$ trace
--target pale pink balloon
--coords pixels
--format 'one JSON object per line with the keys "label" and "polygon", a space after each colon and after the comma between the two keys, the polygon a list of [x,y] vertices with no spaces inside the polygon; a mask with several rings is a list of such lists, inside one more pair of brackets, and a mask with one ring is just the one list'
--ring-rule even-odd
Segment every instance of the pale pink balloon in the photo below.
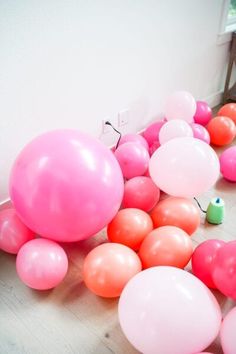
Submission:
{"label": "pale pink balloon", "polygon": [[162,145],[151,157],[149,167],[150,176],[159,188],[167,194],[178,197],[193,197],[202,194],[211,188],[218,178],[220,169],[218,157],[213,149],[204,142],[198,139],[187,137],[173,139]]}
{"label": "pale pink balloon", "polygon": [[130,142],[134,142],[139,143],[145,148],[148,150],[149,147],[147,142],[144,137],[138,134],[126,134],[122,136],[119,142],[119,146],[125,143]]}
{"label": "pale pink balloon", "polygon": [[19,252],[17,256],[16,263],[17,272],[21,280],[28,286],[34,289],[41,290],[45,290],[50,289],[55,287],[62,281],[65,276],[67,272],[68,266],[68,259],[66,254],[62,247],[55,242],[50,240],[44,239],[35,239],[30,241],[23,245]]}
{"label": "pale pink balloon", "polygon": [[163,120],[159,120],[161,121],[156,121],[152,123],[146,128],[142,134],[142,135],[146,140],[147,141],[149,146],[151,147],[154,143],[159,141],[159,132],[161,128],[165,123],[167,121]]}
{"label": "pale pink balloon", "polygon": [[191,126],[193,133],[194,138],[200,139],[201,140],[208,144],[210,144],[210,136],[206,128],[205,129],[202,125],[195,123],[191,123]]}
{"label": "pale pink balloon", "polygon": [[27,242],[35,237],[35,233],[28,228],[28,227],[24,225],[17,215],[14,209],[10,208],[11,209],[5,209],[0,212],[0,248],[4,251],[13,254],[17,254],[20,248]]}
{"label": "pale pink balloon", "polygon": [[147,171],[150,158],[147,149],[145,149],[142,145],[138,143],[134,143],[130,142],[131,143],[127,143],[123,144],[117,148],[114,154],[116,158],[119,163],[124,177],[127,179],[142,175]]}
{"label": "pale pink balloon", "polygon": [[115,216],[120,206],[123,196],[124,185],[122,173],[113,153],[104,145],[94,138],[75,130],[53,130],[52,131],[39,136],[30,142],[20,153],[15,162],[11,172],[10,183],[10,196],[19,217],[32,230],[44,237],[59,241],[68,242],[77,241],[92,236],[105,227]]}
{"label": "pale pink balloon", "polygon": [[193,122],[193,118],[195,114],[196,110],[196,102],[193,96],[189,93],[185,91],[178,91],[169,96],[166,103],[165,114],[165,118],[166,116],[167,120],[178,119],[184,120],[189,123]]}
{"label": "pale pink balloon", "polygon": [[235,354],[236,352],[236,342],[235,338],[236,320],[236,307],[233,307],[235,308],[231,309],[224,319],[221,328],[220,335],[222,348],[224,352],[224,354]]}
{"label": "pale pink balloon", "polygon": [[208,104],[206,102],[202,101],[196,101],[196,111],[194,116],[194,120],[195,122],[204,126],[208,124],[212,117],[212,111]]}
{"label": "pale pink balloon", "polygon": [[169,353],[174,354],[187,354],[200,352],[209,346],[217,336],[221,325],[221,311],[218,303],[214,296],[202,282],[191,274],[183,270],[172,267],[159,266],[150,268],[139,273],[132,278],[125,287],[119,300],[118,313],[121,327],[126,337],[137,350],[145,354]]}
{"label": "pale pink balloon", "polygon": [[177,119],[173,120],[172,120],[165,123],[160,130],[159,135],[159,140],[161,145],[172,139],[179,137],[193,137],[193,132],[191,128],[188,123],[183,120]]}

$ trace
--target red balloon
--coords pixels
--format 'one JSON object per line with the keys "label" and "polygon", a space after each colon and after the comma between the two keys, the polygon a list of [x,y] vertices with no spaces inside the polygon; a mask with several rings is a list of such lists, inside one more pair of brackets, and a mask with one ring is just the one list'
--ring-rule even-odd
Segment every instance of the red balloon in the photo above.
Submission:
{"label": "red balloon", "polygon": [[212,279],[212,271],[214,264],[215,258],[218,251],[221,247],[225,245],[225,242],[221,240],[217,240],[213,239],[201,243],[199,246],[197,246],[193,253],[191,263],[192,261],[192,270],[194,275],[196,276],[210,288],[216,288],[216,287]]}

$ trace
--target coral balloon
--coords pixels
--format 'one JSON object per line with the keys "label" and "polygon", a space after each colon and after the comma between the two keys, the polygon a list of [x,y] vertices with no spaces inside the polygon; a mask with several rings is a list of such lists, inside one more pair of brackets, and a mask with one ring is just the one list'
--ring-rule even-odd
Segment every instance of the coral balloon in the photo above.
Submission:
{"label": "coral balloon", "polygon": [[147,142],[144,137],[138,134],[126,134],[122,136],[119,142],[119,146],[125,143],[129,142],[133,142],[141,144],[142,146],[148,150],[149,148],[149,146]]}
{"label": "coral balloon", "polygon": [[35,239],[28,242],[22,246],[18,253],[16,261],[16,266],[17,272],[21,280],[28,286],[34,289],[41,290],[45,290],[50,289],[55,287],[62,281],[65,276],[67,272],[68,266],[68,261],[67,256],[63,248],[53,241],[45,239]]}
{"label": "coral balloon", "polygon": [[183,137],[170,140],[159,148],[151,157],[149,167],[149,171],[152,179],[160,189],[170,195],[181,197],[193,197],[202,194],[212,187],[216,181],[219,175],[219,160],[214,150],[209,145],[198,139],[187,137]]}
{"label": "coral balloon", "polygon": [[12,169],[10,181],[10,196],[19,217],[32,230],[44,237],[59,241],[69,242],[81,240],[93,235],[107,225],[117,212],[120,206],[123,196],[124,183],[120,167],[111,151],[99,141],[76,130],[55,130],[39,136],[29,143],[20,153]]}
{"label": "coral balloon", "polygon": [[125,183],[124,194],[123,200],[122,204],[124,208],[137,208],[145,211],[149,211],[156,205],[159,200],[160,196],[160,191],[151,178],[143,176],[138,176],[140,177],[135,177],[131,179]]}
{"label": "coral balloon", "polygon": [[214,261],[217,253],[220,248],[225,245],[225,241],[211,239],[203,242],[199,245],[197,247],[194,251],[191,262],[192,262],[192,266],[193,274],[199,278],[205,285],[211,288],[216,288],[212,278],[212,273],[214,265]]}
{"label": "coral balloon", "polygon": [[193,122],[193,116],[195,115],[196,109],[196,102],[193,96],[189,93],[185,91],[178,91],[169,96],[166,103],[165,114],[165,116],[167,120],[178,119],[183,120],[189,123]]}
{"label": "coral balloon", "polygon": [[148,143],[149,145],[150,148],[154,143],[159,142],[159,132],[161,128],[165,123],[165,120],[161,120],[150,124],[145,130],[142,134],[142,135]]}
{"label": "coral balloon", "polygon": [[236,125],[236,103],[228,103],[221,107],[217,114],[219,116],[223,116],[228,117],[233,120]]}
{"label": "coral balloon", "polygon": [[134,143],[130,142],[131,143],[127,143],[123,144],[116,149],[115,153],[114,153],[116,158],[119,163],[124,177],[127,179],[142,175],[147,171],[150,157],[148,152],[146,148],[144,148],[141,144],[137,143]]}
{"label": "coral balloon", "polygon": [[233,121],[230,118],[222,116],[219,116],[212,119],[207,126],[207,129],[209,133],[211,143],[218,146],[223,146],[231,143],[235,137],[236,131],[235,125]]}
{"label": "coral balloon", "polygon": [[224,319],[221,327],[220,334],[221,343],[224,354],[235,354],[236,352],[235,330],[236,326],[236,307],[234,307],[234,308],[230,310]]}
{"label": "coral balloon", "polygon": [[224,178],[232,182],[236,182],[236,145],[225,150],[220,156],[220,170]]}
{"label": "coral balloon", "polygon": [[165,123],[160,130],[159,135],[159,140],[161,145],[172,139],[179,137],[193,137],[193,132],[189,124],[183,120],[177,119],[173,120],[172,120]]}
{"label": "coral balloon", "polygon": [[4,251],[13,254],[17,254],[20,248],[27,242],[31,240],[35,237],[35,233],[29,229],[22,222],[17,215],[14,209],[5,209],[0,212],[0,248]]}
{"label": "coral balloon", "polygon": [[144,238],[151,232],[153,228],[153,224],[150,216],[145,212],[141,210],[133,208],[126,208],[128,209],[123,209],[119,211],[113,220],[108,224],[107,231],[108,239],[112,242],[120,243],[126,245],[134,250],[138,250]]}
{"label": "coral balloon", "polygon": [[200,139],[201,140],[208,144],[210,144],[210,136],[206,128],[205,128],[201,125],[200,124],[192,123],[191,126],[193,133],[194,138]]}
{"label": "coral balloon", "polygon": [[178,227],[180,228],[190,235],[194,233],[199,226],[200,222],[200,213],[198,208],[191,200],[184,198],[169,197],[159,202],[154,208],[151,212],[150,216],[151,216],[153,223],[155,229],[161,226],[165,226],[169,225]]}
{"label": "coral balloon", "polygon": [[157,266],[164,266],[166,265],[180,268],[184,268],[188,263],[190,259],[193,252],[193,248],[191,240],[189,236],[186,232],[181,229],[174,226],[163,226],[156,229],[149,233],[142,243],[139,252],[139,256],[141,260],[144,270],[146,268]]}
{"label": "coral balloon", "polygon": [[112,243],[113,244],[107,243],[108,244],[103,244],[95,248],[86,256],[83,267],[83,276],[85,284],[92,292],[99,296],[111,298],[120,296],[121,292],[128,281],[141,270],[141,263],[139,258],[134,251],[124,245]]}
{"label": "coral balloon", "polygon": [[210,345],[217,336],[221,323],[221,313],[220,308],[215,298],[208,288],[198,279],[191,274],[183,270],[174,267],[161,266],[149,268],[141,272],[131,279],[124,289],[119,300],[118,310],[120,325],[126,337],[138,351],[147,354],[155,353],[187,354],[200,352]]}
{"label": "coral balloon", "polygon": [[203,126],[207,125],[208,123],[212,118],[212,111],[208,104],[206,102],[202,101],[196,101],[196,112],[194,116],[194,122]]}

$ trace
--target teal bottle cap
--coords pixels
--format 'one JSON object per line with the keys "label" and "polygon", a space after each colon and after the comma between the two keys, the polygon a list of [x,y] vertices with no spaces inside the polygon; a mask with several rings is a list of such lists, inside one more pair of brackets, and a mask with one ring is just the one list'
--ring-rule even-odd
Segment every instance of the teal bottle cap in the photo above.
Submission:
{"label": "teal bottle cap", "polygon": [[216,197],[211,200],[209,205],[208,206],[206,214],[206,218],[209,223],[214,224],[220,224],[223,222],[225,215],[225,205],[223,199]]}

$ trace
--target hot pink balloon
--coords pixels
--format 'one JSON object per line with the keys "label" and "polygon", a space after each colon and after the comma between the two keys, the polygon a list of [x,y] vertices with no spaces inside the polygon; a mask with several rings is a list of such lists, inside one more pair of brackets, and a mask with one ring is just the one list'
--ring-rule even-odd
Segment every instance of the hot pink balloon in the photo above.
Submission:
{"label": "hot pink balloon", "polygon": [[150,158],[148,152],[141,144],[137,143],[127,143],[123,144],[117,148],[114,154],[116,158],[119,163],[124,177],[127,179],[142,175],[147,171]]}
{"label": "hot pink balloon", "polygon": [[235,327],[236,329],[236,307],[232,308],[234,309],[231,309],[224,319],[222,324],[220,333],[221,343],[224,354],[235,354],[236,352]]}
{"label": "hot pink balloon", "polygon": [[0,212],[0,248],[4,251],[13,254],[17,254],[20,248],[27,242],[35,237],[35,233],[29,229],[22,222],[17,215],[14,209],[5,209]]}
{"label": "hot pink balloon", "polygon": [[113,154],[107,147],[97,140],[76,130],[55,130],[39,136],[29,143],[20,153],[16,160],[11,172],[10,185],[10,196],[18,215],[27,226],[41,236],[55,240],[67,242],[81,240],[93,235],[107,225],[116,214],[120,206],[123,196],[124,185],[121,170]]}
{"label": "hot pink balloon", "polygon": [[152,156],[155,151],[160,147],[160,142],[158,141],[154,142],[149,148],[149,155]]}
{"label": "hot pink balloon", "polygon": [[65,276],[67,272],[68,266],[68,261],[67,256],[63,248],[53,241],[45,239],[35,239],[30,241],[23,245],[19,252],[17,256],[16,263],[17,272],[21,280],[28,286],[34,289],[41,290],[45,290],[50,289],[55,287],[62,281]]}
{"label": "hot pink balloon", "polygon": [[124,208],[137,208],[146,211],[150,211],[156,204],[159,200],[160,196],[160,191],[151,178],[143,176],[139,176],[131,179],[125,183],[124,195],[122,204]]}
{"label": "hot pink balloon", "polygon": [[166,103],[165,114],[165,118],[166,116],[167,120],[179,119],[184,120],[189,123],[193,122],[193,116],[195,115],[196,109],[196,103],[194,97],[189,93],[185,91],[178,91],[169,96]]}
{"label": "hot pink balloon", "polygon": [[193,132],[191,128],[188,123],[183,120],[177,119],[173,120],[172,120],[165,123],[160,130],[159,135],[159,140],[161,145],[172,139],[179,137],[193,137]]}
{"label": "hot pink balloon", "polygon": [[210,144],[210,136],[206,128],[205,128],[201,125],[200,124],[192,123],[191,126],[193,133],[194,138],[200,139],[208,144]]}
{"label": "hot pink balloon", "polygon": [[218,302],[208,288],[198,279],[191,274],[183,270],[173,267],[158,266],[150,268],[139,273],[132,278],[125,287],[119,300],[118,313],[121,327],[126,337],[137,350],[143,353],[156,353],[187,354],[200,352],[210,345],[218,335],[221,323],[221,311]]}
{"label": "hot pink balloon", "polygon": [[145,138],[149,145],[151,147],[154,143],[159,141],[159,132],[162,126],[165,124],[165,120],[161,120],[150,124],[145,130],[142,134],[144,138]]}
{"label": "hot pink balloon", "polygon": [[225,179],[226,179],[232,182],[236,182],[236,146],[234,146],[227,149],[221,154],[220,159],[220,168],[221,172]]}
{"label": "hot pink balloon", "polygon": [[194,117],[194,122],[199,124],[203,126],[207,125],[210,120],[211,120],[212,116],[212,111],[208,104],[206,102],[202,101],[196,101],[196,111]]}
{"label": "hot pink balloon", "polygon": [[149,147],[147,142],[144,137],[138,134],[126,134],[122,136],[119,142],[119,146],[125,143],[130,142],[140,143],[142,146],[148,150]]}

